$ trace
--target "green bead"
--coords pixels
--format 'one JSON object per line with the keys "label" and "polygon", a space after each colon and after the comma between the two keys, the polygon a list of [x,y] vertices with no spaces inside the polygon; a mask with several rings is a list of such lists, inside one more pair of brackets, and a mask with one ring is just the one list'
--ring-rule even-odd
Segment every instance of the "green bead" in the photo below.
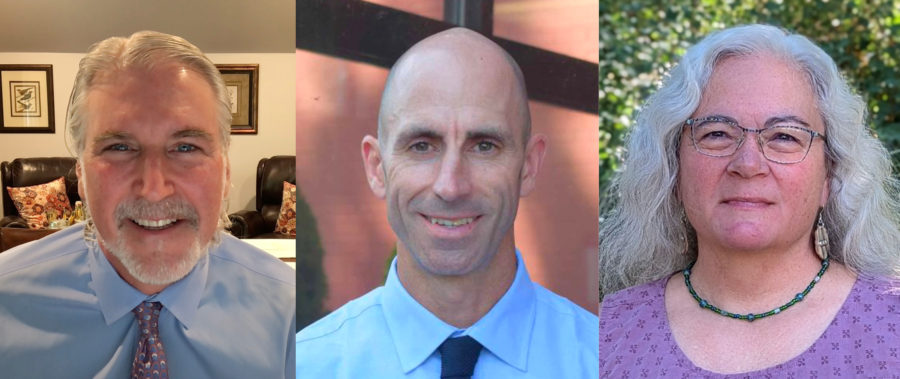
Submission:
{"label": "green bead", "polygon": [[777,314],[783,311],[804,299],[812,289],[820,280],[829,265],[829,260],[827,257],[822,263],[822,267],[816,276],[802,292],[797,294],[787,303],[770,311],[760,314],[749,313],[746,315],[740,315],[722,310],[716,307],[700,297],[693,288],[690,282],[690,270],[697,261],[693,262],[683,271],[686,286],[692,296],[698,303],[701,307],[720,314],[720,315],[732,318],[746,320],[749,322],[762,318]]}

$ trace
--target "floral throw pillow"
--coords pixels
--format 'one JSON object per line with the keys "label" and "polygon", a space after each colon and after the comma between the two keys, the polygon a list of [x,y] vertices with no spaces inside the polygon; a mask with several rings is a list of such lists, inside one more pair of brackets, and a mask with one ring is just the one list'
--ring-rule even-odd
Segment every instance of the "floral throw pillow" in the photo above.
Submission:
{"label": "floral throw pillow", "polygon": [[65,211],[72,211],[66,192],[65,177],[61,177],[57,179],[47,183],[32,186],[22,187],[7,187],[7,190],[11,197],[19,213],[26,221],[30,229],[44,229],[48,227],[50,222],[47,218],[47,210],[54,210],[59,217],[62,217]]}
{"label": "floral throw pillow", "polygon": [[283,184],[283,192],[282,203],[279,216],[276,225],[275,232],[280,234],[296,236],[296,203],[297,199],[296,194],[296,185],[290,183],[285,181]]}

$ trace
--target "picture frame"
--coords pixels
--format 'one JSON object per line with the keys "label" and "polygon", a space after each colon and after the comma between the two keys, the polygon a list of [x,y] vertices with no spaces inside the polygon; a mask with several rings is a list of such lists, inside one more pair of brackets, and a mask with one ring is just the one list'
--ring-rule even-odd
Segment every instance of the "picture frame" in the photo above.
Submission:
{"label": "picture frame", "polygon": [[258,134],[258,92],[259,64],[216,64],[225,82],[226,90],[231,100],[232,115],[231,134]]}
{"label": "picture frame", "polygon": [[1,64],[0,69],[0,115],[0,133],[55,133],[55,125],[52,64]]}

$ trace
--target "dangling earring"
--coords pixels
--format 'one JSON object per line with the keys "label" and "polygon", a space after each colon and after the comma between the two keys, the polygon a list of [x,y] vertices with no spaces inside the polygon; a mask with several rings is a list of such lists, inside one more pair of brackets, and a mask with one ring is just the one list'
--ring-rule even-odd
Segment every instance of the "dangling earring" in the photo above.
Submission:
{"label": "dangling earring", "polygon": [[829,239],[826,227],[825,226],[823,218],[823,208],[820,208],[815,229],[815,238],[814,245],[816,253],[822,261],[827,260],[829,253]]}

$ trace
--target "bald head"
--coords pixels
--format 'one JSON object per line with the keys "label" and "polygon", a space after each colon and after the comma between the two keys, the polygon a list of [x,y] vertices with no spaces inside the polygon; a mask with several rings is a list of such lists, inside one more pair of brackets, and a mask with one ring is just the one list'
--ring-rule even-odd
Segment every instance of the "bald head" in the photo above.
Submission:
{"label": "bald head", "polygon": [[491,106],[505,108],[510,117],[508,127],[521,129],[522,143],[527,142],[531,132],[526,90],[523,76],[520,69],[511,56],[499,46],[484,36],[465,28],[453,28],[431,36],[417,43],[401,56],[390,71],[382,97],[378,122],[378,138],[384,142],[404,112],[414,109],[417,102],[428,101],[438,102],[459,107],[473,107],[484,106],[484,99],[490,99]]}

